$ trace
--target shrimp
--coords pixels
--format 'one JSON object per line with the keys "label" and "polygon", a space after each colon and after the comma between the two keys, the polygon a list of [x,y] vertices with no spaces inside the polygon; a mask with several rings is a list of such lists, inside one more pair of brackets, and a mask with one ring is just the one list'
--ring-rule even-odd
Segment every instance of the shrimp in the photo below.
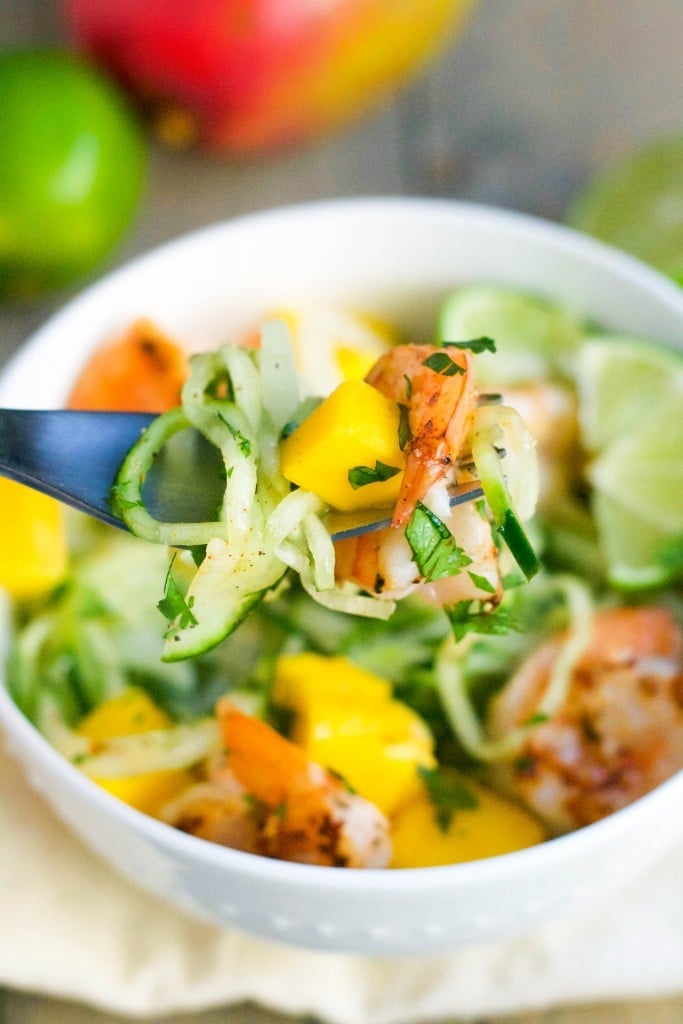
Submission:
{"label": "shrimp", "polygon": [[[501,769],[499,781],[558,832],[568,831],[596,821],[629,804],[683,768],[683,633],[669,612],[661,607],[618,607],[599,612],[594,619],[592,642],[575,667],[564,706],[549,720],[533,729],[515,761]],[[490,734],[500,737],[530,719],[537,706],[564,638],[547,640],[522,665],[492,704],[488,722]]]}
{"label": "shrimp", "polygon": [[338,582],[351,581],[369,592],[389,600],[399,600],[415,590],[430,603],[440,606],[478,599],[496,604],[502,596],[502,584],[498,562],[499,554],[493,539],[491,525],[472,502],[451,508],[449,504],[449,489],[445,482],[438,482],[425,494],[424,502],[443,522],[472,561],[469,567],[480,582],[466,571],[431,582],[423,580],[404,532],[389,528],[335,542],[335,575]]}
{"label": "shrimp", "polygon": [[244,714],[224,698],[216,708],[225,751],[208,762],[205,780],[192,787],[163,811],[164,820],[185,831],[237,849],[274,858],[310,864],[362,868],[382,868],[388,865],[391,855],[388,821],[372,803],[349,791],[341,780],[321,766],[308,760],[303,751],[260,720]]}
{"label": "shrimp", "polygon": [[[433,484],[443,478],[460,453],[468,433],[475,404],[474,378],[471,352],[463,349],[408,344],[398,346],[379,358],[364,379],[387,397],[406,407],[408,411],[408,426],[411,434],[403,480],[392,521],[394,527],[405,526],[418,501],[422,499]],[[453,372],[436,371],[426,362],[436,356],[450,361],[446,368],[453,367]]]}
{"label": "shrimp", "polygon": [[159,412],[173,408],[180,403],[181,389],[188,373],[188,360],[185,351],[148,320],[138,320],[122,335],[97,349],[80,374],[68,398],[68,407],[72,409]]}

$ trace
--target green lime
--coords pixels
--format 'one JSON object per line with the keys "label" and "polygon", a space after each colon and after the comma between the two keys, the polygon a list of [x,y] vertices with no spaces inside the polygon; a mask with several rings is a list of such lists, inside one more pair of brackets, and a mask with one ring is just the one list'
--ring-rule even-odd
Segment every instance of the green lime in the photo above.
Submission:
{"label": "green lime", "polygon": [[649,143],[608,168],[594,180],[578,198],[568,212],[567,221],[579,229],[632,253],[683,283],[683,136]]}
{"label": "green lime", "polygon": [[475,356],[477,380],[481,382],[513,383],[546,376],[550,373],[565,372],[582,334],[581,319],[571,311],[561,306],[510,288],[498,286],[472,286],[460,289],[447,298],[442,307],[438,323],[438,334],[441,341],[463,341],[485,336],[492,338],[496,344],[496,354],[485,353]]}
{"label": "green lime", "polygon": [[109,253],[131,220],[138,203],[145,169],[145,147],[141,131],[119,92],[102,75],[75,56],[54,52],[13,51],[0,55],[0,297],[23,297],[62,285],[91,270]]}
{"label": "green lime", "polygon": [[589,468],[588,477],[594,489],[593,505],[603,550],[607,558],[611,582],[624,587],[644,587],[667,583],[675,574],[675,565],[665,555],[683,534],[683,423],[681,393],[650,409],[638,425],[609,445]]}
{"label": "green lime", "polygon": [[678,395],[683,407],[683,354],[633,338],[613,335],[602,337],[588,337],[577,354],[575,371],[578,391],[582,440],[588,451],[599,451],[645,422],[652,412],[670,397]]}

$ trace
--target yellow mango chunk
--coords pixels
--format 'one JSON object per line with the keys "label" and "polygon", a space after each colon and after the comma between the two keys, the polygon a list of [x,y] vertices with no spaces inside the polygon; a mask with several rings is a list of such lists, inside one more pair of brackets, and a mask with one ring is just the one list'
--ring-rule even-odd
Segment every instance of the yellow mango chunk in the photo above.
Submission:
{"label": "yellow mango chunk", "polygon": [[[312,491],[334,508],[342,511],[391,506],[396,503],[406,460],[398,444],[399,421],[399,407],[363,380],[342,382],[304,421],[281,445],[282,470],[286,479],[304,489]],[[400,471],[388,480],[369,483],[354,489],[348,479],[349,470],[362,466],[374,471],[377,461]]]}
{"label": "yellow mango chunk", "polygon": [[296,713],[292,739],[306,752],[308,758],[340,774],[354,790],[377,805],[385,814],[389,814],[419,788],[418,765],[430,767],[434,764],[432,735],[422,719],[407,706],[393,698],[390,683],[355,665],[346,658],[303,653],[279,658],[272,694],[275,701],[292,708]]}
{"label": "yellow mango chunk", "polygon": [[334,355],[341,374],[344,380],[363,380],[378,358],[377,352],[359,349],[346,346],[341,346],[335,350]]}
{"label": "yellow mango chunk", "polygon": [[95,743],[104,742],[116,737],[137,735],[151,731],[170,727],[173,723],[163,710],[156,705],[145,691],[136,687],[128,687],[119,694],[105,701],[82,719],[79,724],[78,732]]}
{"label": "yellow mango chunk", "polygon": [[58,583],[65,574],[67,566],[67,550],[63,506],[54,499],[5,478],[0,478],[0,585],[16,598],[30,598],[48,590]]}
{"label": "yellow mango chunk", "polygon": [[93,781],[108,792],[130,806],[148,815],[156,816],[164,805],[180,794],[193,781],[190,773],[181,769],[150,772],[121,778],[94,778]]}
{"label": "yellow mango chunk", "polygon": [[309,652],[283,656],[278,659],[272,693],[274,701],[300,711],[317,699],[332,700],[354,704],[373,704],[390,700],[392,692],[389,682],[361,668],[343,656],[328,657]]}
{"label": "yellow mango chunk", "polygon": [[393,699],[383,704],[354,708],[339,702],[314,701],[298,715],[293,738],[306,752],[310,759],[340,774],[354,790],[378,806],[388,816],[419,787],[418,766],[432,767],[434,763],[432,736],[424,723],[410,708]]}
{"label": "yellow mango chunk", "polygon": [[438,866],[482,859],[511,852],[541,843],[548,837],[540,823],[522,808],[475,783],[469,777],[463,783],[478,801],[476,807],[456,809],[447,830],[442,830],[436,820],[435,807],[424,787],[411,799],[402,805],[393,817],[391,823],[393,854],[391,866],[395,868],[408,868]]}
{"label": "yellow mango chunk", "polygon": [[[154,730],[168,728],[172,725],[170,718],[152,700],[146,692],[135,687],[129,687],[121,693],[109,699],[82,719],[79,725],[78,732],[94,743],[103,743],[116,737],[137,735]],[[182,791],[192,780],[191,773],[182,769],[151,772],[124,777],[98,778],[92,779],[101,787],[124,802],[145,813],[154,815],[160,807]]]}

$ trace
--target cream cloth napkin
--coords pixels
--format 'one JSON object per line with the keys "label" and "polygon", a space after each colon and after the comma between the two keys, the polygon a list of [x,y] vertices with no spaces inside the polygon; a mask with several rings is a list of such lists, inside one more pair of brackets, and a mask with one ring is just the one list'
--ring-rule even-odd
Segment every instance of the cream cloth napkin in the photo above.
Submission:
{"label": "cream cloth napkin", "polygon": [[0,754],[0,984],[76,1000],[128,1016],[150,1016],[222,1006],[250,999],[285,1013],[313,1014],[332,1024],[405,1024],[545,1007],[562,1003],[671,994],[683,990],[683,848],[666,857],[638,884],[579,915],[573,914],[522,939],[425,958],[371,960],[347,955],[301,951],[199,923],[167,907],[124,880],[81,845],[24,782],[14,762]]}

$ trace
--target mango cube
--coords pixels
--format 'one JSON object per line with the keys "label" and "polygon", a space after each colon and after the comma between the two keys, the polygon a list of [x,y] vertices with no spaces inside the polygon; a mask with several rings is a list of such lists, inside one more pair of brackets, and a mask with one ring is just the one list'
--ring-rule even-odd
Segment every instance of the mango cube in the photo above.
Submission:
{"label": "mango cube", "polygon": [[[83,718],[79,724],[78,732],[94,743],[103,743],[116,737],[137,735],[154,730],[168,728],[172,725],[170,718],[156,705],[145,691],[135,687],[130,687],[106,701]],[[192,780],[191,774],[182,768],[149,772],[125,777],[97,778],[93,779],[100,787],[119,799],[144,813],[153,815],[167,802],[180,793]]]}
{"label": "mango cube", "polygon": [[28,598],[36,596],[57,584],[65,574],[67,566],[67,550],[63,506],[54,499],[8,479],[0,478],[0,585],[16,598]]}
{"label": "mango cube", "polygon": [[515,851],[543,842],[547,837],[545,830],[535,818],[519,806],[466,778],[462,784],[476,797],[476,807],[455,809],[449,826],[444,831],[438,824],[434,805],[424,785],[410,800],[403,803],[391,819],[393,854],[391,868],[408,868],[438,866],[482,859]]}
{"label": "mango cube", "polygon": [[[343,383],[323,401],[281,445],[282,472],[288,480],[302,488],[313,492],[334,508],[342,511],[393,506],[398,498],[405,462],[398,440],[400,415],[398,406],[364,381],[350,380]],[[400,470],[389,479],[367,483],[354,489],[349,480],[349,471],[362,466],[374,472],[378,463]]]}
{"label": "mango cube", "polygon": [[375,804],[384,814],[389,815],[419,788],[418,766],[433,767],[435,763],[432,751],[433,743],[432,737],[422,720],[408,707],[395,700],[373,706],[352,707],[341,703],[321,700],[310,704],[297,717],[294,738],[305,750],[310,759],[340,774],[354,790]]}
{"label": "mango cube", "polygon": [[354,790],[374,803],[386,814],[390,814],[419,789],[418,764],[429,768],[434,765],[432,735],[422,719],[408,707],[393,698],[390,683],[343,658],[304,653],[279,658],[272,697],[296,712],[293,739],[305,751],[308,758],[340,774]]}
{"label": "mango cube", "polygon": [[284,655],[278,659],[272,693],[274,701],[300,711],[320,698],[362,706],[385,702],[391,699],[392,692],[390,683],[358,666],[343,656],[328,657],[310,652],[303,652],[298,654]]}
{"label": "mango cube", "polygon": [[131,686],[105,701],[82,719],[79,724],[79,733],[95,743],[102,742],[118,737],[143,734],[147,732],[170,727],[172,723],[164,711],[156,705],[144,690]]}

